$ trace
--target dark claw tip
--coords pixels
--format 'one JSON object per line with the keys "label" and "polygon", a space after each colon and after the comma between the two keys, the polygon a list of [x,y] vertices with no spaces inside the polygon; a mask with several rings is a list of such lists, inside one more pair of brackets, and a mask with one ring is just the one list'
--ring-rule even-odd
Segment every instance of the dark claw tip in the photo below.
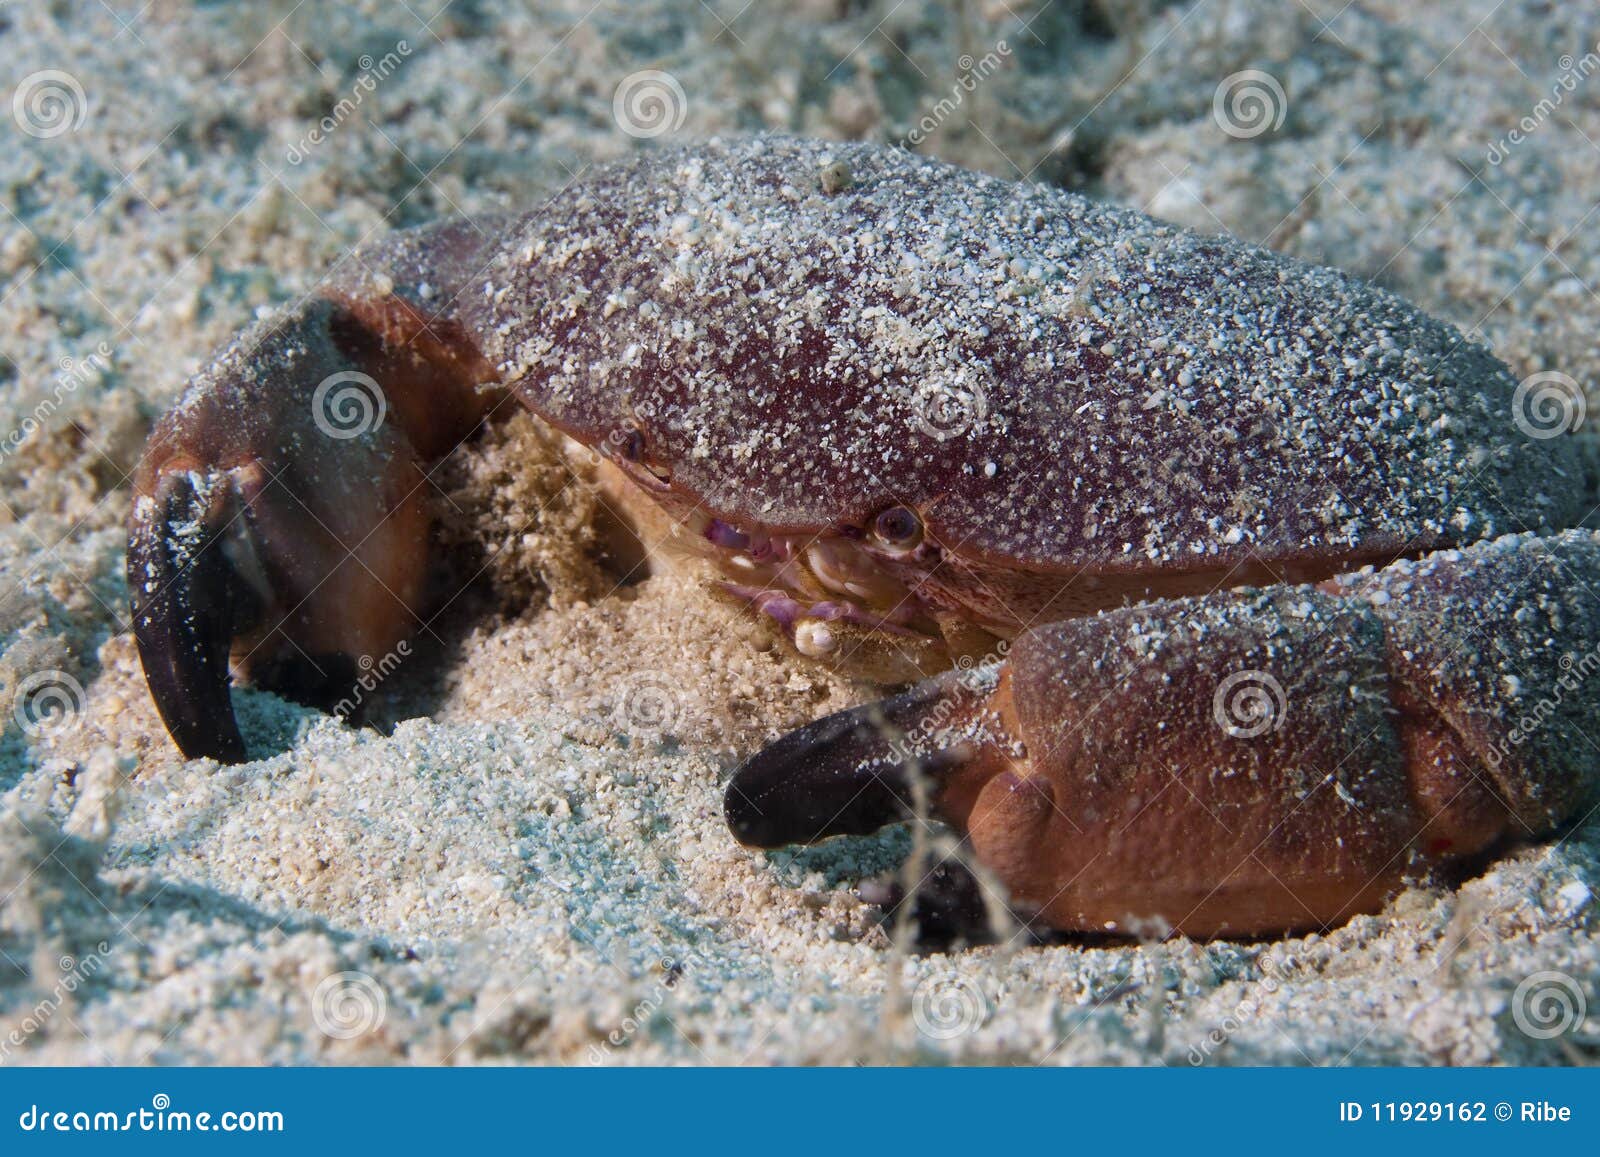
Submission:
{"label": "dark claw tip", "polygon": [[[242,594],[218,539],[213,495],[201,492],[190,474],[164,476],[154,497],[136,503],[129,541],[128,574],[134,634],[152,697],[171,736],[186,758],[208,757],[224,763],[243,762],[247,755],[230,700],[228,654]],[[190,533],[177,534],[173,527],[193,528]]]}
{"label": "dark claw tip", "polygon": [[964,761],[958,752],[945,752],[915,759],[896,741],[946,690],[943,680],[929,680],[892,699],[831,715],[787,734],[752,756],[736,770],[725,794],[725,818],[734,837],[746,847],[773,848],[843,835],[864,835],[914,815],[912,778],[917,772],[943,774]]}

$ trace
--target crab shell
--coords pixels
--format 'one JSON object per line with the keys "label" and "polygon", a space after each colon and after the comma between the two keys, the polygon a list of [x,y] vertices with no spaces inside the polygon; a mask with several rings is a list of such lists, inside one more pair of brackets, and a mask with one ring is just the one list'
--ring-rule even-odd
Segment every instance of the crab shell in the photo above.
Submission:
{"label": "crab shell", "polygon": [[[1528,442],[1510,419],[1515,380],[1486,349],[1389,294],[1345,275],[1047,188],[989,178],[892,148],[767,137],[658,155],[600,170],[530,214],[498,226],[495,240],[454,265],[477,272],[450,285],[433,236],[384,243],[380,274],[347,280],[334,294],[352,302],[401,301],[436,316],[443,280],[452,319],[493,372],[546,420],[617,460],[661,503],[702,528],[725,563],[752,539],[802,555],[821,542],[847,581],[823,574],[821,618],[873,604],[859,619],[882,626],[960,620],[1009,636],[1028,623],[1249,582],[1304,581],[1507,532],[1548,531],[1576,520],[1581,469],[1570,445]],[[921,519],[917,550],[878,541],[872,520],[899,507]],[[793,584],[765,569],[742,592],[756,602],[766,583],[787,599]],[[809,613],[804,596],[769,613],[792,621]]]}

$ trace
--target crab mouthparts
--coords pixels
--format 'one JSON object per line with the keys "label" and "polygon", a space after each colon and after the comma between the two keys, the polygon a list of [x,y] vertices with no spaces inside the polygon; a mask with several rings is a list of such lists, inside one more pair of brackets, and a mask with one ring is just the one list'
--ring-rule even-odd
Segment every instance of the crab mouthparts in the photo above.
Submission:
{"label": "crab mouthparts", "polygon": [[834,654],[843,643],[839,624],[903,638],[940,638],[939,628],[928,607],[905,578],[890,572],[847,532],[832,531],[811,535],[783,535],[743,529],[718,518],[705,518],[695,528],[706,553],[724,576],[717,588],[778,624],[801,654],[818,658]]}

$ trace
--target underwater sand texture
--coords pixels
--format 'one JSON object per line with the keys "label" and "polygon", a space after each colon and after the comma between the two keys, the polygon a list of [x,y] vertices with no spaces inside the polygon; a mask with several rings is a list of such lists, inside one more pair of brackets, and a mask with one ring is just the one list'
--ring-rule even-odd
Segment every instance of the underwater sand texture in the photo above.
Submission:
{"label": "underwater sand texture", "polygon": [[[1258,943],[1086,944],[911,956],[896,948],[849,887],[892,866],[911,843],[905,831],[769,857],[738,850],[721,820],[721,788],[735,760],[782,730],[872,694],[776,646],[772,633],[705,593],[700,572],[669,559],[638,583],[595,561],[606,530],[584,468],[531,419],[517,418],[437,472],[445,535],[484,579],[421,633],[413,659],[371,693],[378,729],[354,728],[256,690],[235,693],[255,761],[235,768],[178,759],[145,691],[126,621],[123,540],[131,471],[149,424],[211,352],[259,315],[304,293],[347,248],[398,226],[537,204],[599,163],[640,149],[763,130],[891,141],[1002,176],[1042,178],[1206,232],[1223,231],[1375,280],[1491,345],[1517,376],[1559,372],[1588,390],[1599,378],[1600,56],[1600,16],[1570,5],[1484,0],[856,3],[839,0],[648,0],[638,3],[314,2],[240,6],[40,1],[0,8],[0,80],[10,103],[0,164],[0,808],[0,1063],[947,1063],[1090,1064],[1584,1063],[1598,1053],[1600,823],[1509,856],[1458,889],[1415,889],[1329,933]],[[613,100],[621,83],[646,69],[671,74],[665,122],[651,122]],[[1266,103],[1257,122],[1223,84],[1242,73]],[[66,709],[40,726],[29,713],[54,691]]]}

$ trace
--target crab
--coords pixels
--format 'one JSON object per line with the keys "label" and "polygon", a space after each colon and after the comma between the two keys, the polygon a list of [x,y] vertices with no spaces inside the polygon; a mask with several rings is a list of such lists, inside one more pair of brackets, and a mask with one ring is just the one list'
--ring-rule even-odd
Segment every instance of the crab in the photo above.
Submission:
{"label": "crab", "polygon": [[665,513],[697,544],[718,590],[771,622],[802,656],[909,688],[786,734],[745,760],[726,785],[725,815],[737,840],[760,849],[865,832],[920,816],[950,824],[983,877],[1033,926],[1069,932],[1257,936],[1326,927],[1379,908],[1407,881],[1454,870],[1575,821],[1594,805],[1600,710],[1600,537],[1581,526],[1596,481],[1587,443],[1519,422],[1525,392],[1488,350],[1388,293],[1344,274],[1036,185],[1011,183],[882,146],[762,137],[647,155],[603,169],[524,216],[444,223],[388,236],[220,352],[155,428],[137,476],[127,560],[135,635],[153,700],[182,754],[237,762],[247,754],[229,699],[234,677],[327,705],[347,690],[363,656],[391,652],[423,614],[431,530],[422,472],[513,398],[607,462],[631,500]]}

